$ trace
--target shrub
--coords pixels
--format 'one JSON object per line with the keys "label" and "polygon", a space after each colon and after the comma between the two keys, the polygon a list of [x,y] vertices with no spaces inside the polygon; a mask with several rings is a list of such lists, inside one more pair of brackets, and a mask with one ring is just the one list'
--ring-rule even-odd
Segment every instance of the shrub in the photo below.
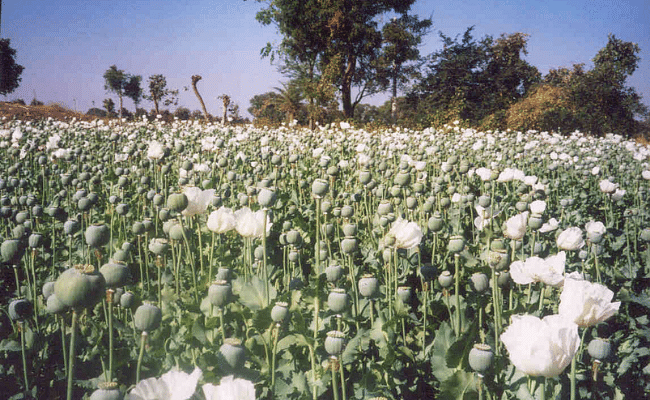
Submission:
{"label": "shrub", "polygon": [[566,132],[573,131],[576,127],[576,123],[574,115],[575,110],[570,100],[570,94],[567,88],[555,86],[547,84],[541,84],[534,89],[529,95],[520,101],[512,105],[507,111],[505,117],[507,127],[514,130],[526,131],[532,129],[544,131],[548,131],[560,129]]}

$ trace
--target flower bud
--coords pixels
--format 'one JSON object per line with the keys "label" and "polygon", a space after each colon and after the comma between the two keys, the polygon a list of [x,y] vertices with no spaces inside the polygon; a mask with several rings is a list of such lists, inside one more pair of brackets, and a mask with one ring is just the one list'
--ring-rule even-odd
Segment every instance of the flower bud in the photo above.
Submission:
{"label": "flower bud", "polygon": [[452,274],[448,271],[444,271],[439,275],[438,280],[439,284],[440,283],[441,287],[445,288],[450,287],[453,283],[453,278]]}
{"label": "flower bud", "polygon": [[238,371],[244,366],[245,360],[245,352],[241,340],[233,338],[227,338],[219,349],[218,358],[220,366],[229,371]]}

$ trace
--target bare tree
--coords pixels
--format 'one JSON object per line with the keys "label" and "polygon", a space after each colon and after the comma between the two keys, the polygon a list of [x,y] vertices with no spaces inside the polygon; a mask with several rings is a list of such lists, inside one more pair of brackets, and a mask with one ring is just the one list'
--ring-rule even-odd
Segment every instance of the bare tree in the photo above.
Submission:
{"label": "bare tree", "polygon": [[199,81],[203,78],[199,75],[193,75],[191,79],[192,79],[192,87],[202,107],[202,108],[206,121],[209,120],[209,116],[204,102],[201,96],[198,91],[197,86],[198,81]]}
{"label": "bare tree", "polygon": [[227,95],[227,94],[223,94],[217,97],[220,99],[222,99],[223,103],[223,117],[222,121],[223,125],[227,125],[228,123],[227,116],[228,108],[231,102],[230,96]]}

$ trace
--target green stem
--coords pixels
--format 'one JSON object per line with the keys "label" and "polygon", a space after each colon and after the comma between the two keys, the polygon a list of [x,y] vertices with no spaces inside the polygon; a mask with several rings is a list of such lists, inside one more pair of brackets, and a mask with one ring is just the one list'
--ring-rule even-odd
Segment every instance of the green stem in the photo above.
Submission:
{"label": "green stem", "polygon": [[74,374],[75,356],[75,349],[76,335],[78,315],[77,311],[73,310],[72,316],[71,329],[71,334],[69,356],[69,364],[67,382],[67,400],[72,400],[73,378]]}
{"label": "green stem", "polygon": [[29,386],[27,369],[27,365],[25,351],[25,325],[23,322],[19,322],[19,327],[21,335],[21,352],[23,368],[23,375],[25,387],[24,390],[26,394],[29,390]]}
{"label": "green stem", "polygon": [[338,400],[338,391],[337,386],[336,373],[335,368],[338,362],[339,361],[335,358],[331,359],[330,370],[331,368],[332,382],[333,396],[334,400]]}
{"label": "green stem", "polygon": [[106,296],[109,298],[108,307],[108,318],[109,340],[109,360],[108,377],[107,381],[112,383],[113,373],[113,349],[114,347],[113,338],[113,292],[112,288],[107,290],[111,292],[109,296]]}
{"label": "green stem", "polygon": [[455,268],[455,292],[454,294],[455,298],[456,312],[457,316],[456,323],[456,334],[458,337],[461,333],[462,327],[461,317],[460,296],[460,254],[454,254]]}
{"label": "green stem", "polygon": [[146,331],[143,331],[141,335],[141,342],[139,354],[137,363],[136,374],[136,384],[141,381],[140,380],[140,374],[142,361],[144,354],[145,347],[147,338],[148,335]]}

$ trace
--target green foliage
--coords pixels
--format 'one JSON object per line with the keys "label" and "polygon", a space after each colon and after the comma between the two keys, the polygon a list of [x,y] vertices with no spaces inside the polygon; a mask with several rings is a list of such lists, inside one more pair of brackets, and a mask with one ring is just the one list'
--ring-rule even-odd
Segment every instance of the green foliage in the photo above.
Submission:
{"label": "green foliage", "polygon": [[118,70],[116,66],[112,65],[104,74],[103,77],[105,81],[105,89],[109,92],[115,93],[119,99],[120,119],[123,114],[123,97],[131,98],[137,106],[142,96],[142,90],[140,86],[141,80],[141,76],[136,76],[127,74],[122,70]]}
{"label": "green foliage", "polygon": [[178,105],[178,90],[172,90],[167,88],[166,78],[161,74],[150,75],[148,81],[149,95],[143,95],[142,97],[146,100],[154,102],[154,107],[156,114],[160,114],[159,106],[161,102],[166,106],[174,105]]}
{"label": "green foliage", "polygon": [[485,118],[498,110],[502,110],[523,97],[534,83],[539,80],[539,71],[521,58],[526,54],[527,35],[522,33],[503,34],[496,40],[489,35],[478,41],[472,37],[473,26],[466,30],[461,39],[449,37],[440,32],[440,36],[443,42],[443,49],[430,55],[426,67],[426,74],[413,88],[408,96],[410,105],[416,110],[414,117],[426,123],[433,116],[433,122],[446,123],[457,119],[466,121],[476,126]]}
{"label": "green foliage", "polygon": [[560,129],[565,132],[569,132],[574,130],[578,127],[574,117],[575,109],[571,103],[570,94],[567,88],[545,84],[541,84],[535,87],[527,97],[512,105],[507,111],[505,125],[512,129],[521,131],[525,131],[533,129],[543,131],[551,131]]}
{"label": "green foliage", "polygon": [[16,63],[16,50],[10,46],[10,39],[0,39],[0,94],[5,96],[11,93],[17,89],[22,79],[21,77],[24,67]]}

